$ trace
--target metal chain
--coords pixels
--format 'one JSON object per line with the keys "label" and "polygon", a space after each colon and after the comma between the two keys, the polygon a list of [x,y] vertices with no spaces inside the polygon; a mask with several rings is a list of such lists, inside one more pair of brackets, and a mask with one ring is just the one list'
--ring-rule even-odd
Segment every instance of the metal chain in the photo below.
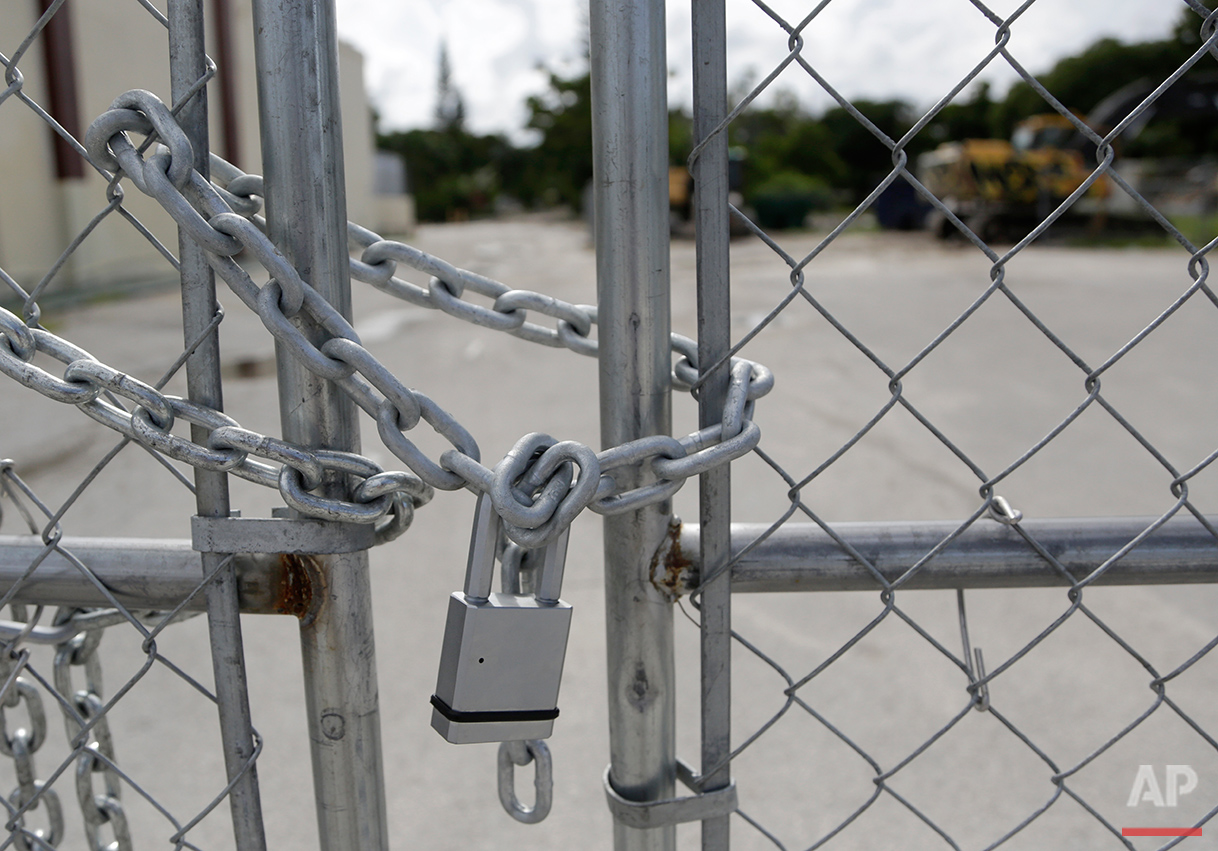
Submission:
{"label": "metal chain", "polygon": [[[0,690],[0,754],[13,760],[18,784],[3,803],[10,814],[4,829],[10,833],[13,844],[22,851],[28,851],[32,848],[56,847],[64,832],[63,812],[57,793],[37,779],[34,756],[47,738],[46,715],[40,692],[34,683],[20,675],[28,659],[28,650],[17,650],[22,637],[18,637],[4,646],[0,661],[0,676],[4,677]],[[14,605],[12,609],[13,620],[33,627],[41,610],[37,610],[34,618],[28,617],[24,606]],[[43,828],[26,827],[26,815],[45,808],[47,826]],[[10,731],[11,720],[8,712],[24,705],[26,722]]]}
{"label": "metal chain", "polygon": [[[348,224],[348,238],[352,249],[361,251],[359,259],[352,258],[350,268],[352,277],[411,304],[440,311],[478,326],[499,330],[528,341],[555,348],[564,348],[594,358],[598,356],[598,341],[588,337],[597,321],[596,305],[576,305],[542,293],[513,289],[502,283],[457,267],[407,244],[389,240],[352,222]],[[694,390],[701,384],[696,341],[675,333],[671,335],[671,350],[678,356],[672,371],[673,385],[682,390]],[[731,369],[745,378],[748,402],[767,394],[773,383],[772,373],[762,365],[742,358],[731,358]],[[426,289],[395,276],[398,262],[432,277]],[[555,320],[554,329],[526,321],[530,309]],[[463,299],[467,290],[492,301],[489,307]],[[728,407],[738,416],[743,403],[735,402]],[[247,190],[260,184],[243,183],[239,188]]]}
{"label": "metal chain", "polygon": [[[527,435],[494,471],[447,451],[438,465],[422,456],[402,432],[410,427],[407,422],[387,420],[393,409],[380,406],[377,416],[380,436],[389,449],[432,485],[443,488],[466,486],[489,491],[513,541],[535,547],[548,540],[586,506],[601,514],[621,513],[668,498],[690,477],[740,457],[758,444],[761,430],[751,421],[754,401],[772,389],[773,375],[763,365],[733,357],[730,364],[732,383],[721,424],[680,439],[665,437],[645,438],[596,454],[601,479],[590,502],[575,498],[575,487],[564,495],[549,477],[561,462],[576,460],[560,452],[544,463],[538,460],[528,471],[520,463],[526,447],[535,452],[556,446],[546,435]],[[598,355],[598,342],[588,337],[597,320],[596,306],[572,304],[545,294],[516,289],[451,264],[404,243],[386,240],[369,230],[349,222],[349,241],[362,255],[350,263],[351,276],[412,304],[438,310],[466,321],[552,347],[563,347],[594,358]],[[670,344],[677,357],[673,367],[673,385],[693,391],[702,383],[695,341],[673,333]],[[262,178],[246,175],[222,160],[214,172],[229,193],[255,203],[262,192]],[[608,473],[617,468],[650,463],[660,481],[626,493]],[[395,277],[397,261],[432,276],[427,289]],[[529,309],[555,319],[553,330],[525,320]],[[461,299],[466,290],[493,300],[490,308]],[[593,467],[577,462],[584,480]],[[569,452],[579,452],[579,444],[569,443]],[[352,345],[352,353],[364,351]]]}
{"label": "metal chain", "polygon": [[[407,387],[363,346],[350,323],[309,286],[265,234],[259,210],[262,181],[213,156],[214,185],[192,168],[193,150],[167,106],[149,92],[135,91],[123,95],[88,129],[85,146],[96,164],[130,180],[159,203],[205,251],[214,270],[288,351],[315,374],[334,382],[376,421],[381,442],[413,472],[387,473],[360,455],[314,451],[246,430],[222,413],[160,392],[103,364],[73,345],[0,309],[0,371],[57,401],[74,404],[95,420],[170,457],[204,469],[223,470],[278,489],[287,503],[308,516],[362,523],[376,522],[394,508],[399,516],[429,501],[433,488],[489,492],[510,538],[524,547],[539,547],[554,537],[586,507],[603,514],[620,513],[669,498],[689,478],[742,456],[757,446],[761,431],[751,418],[754,401],[772,388],[773,375],[761,365],[734,358],[730,366],[733,387],[720,424],[681,438],[653,436],[596,453],[584,445],[539,434],[525,435],[494,469],[481,464],[477,442],[459,422],[424,394]],[[596,356],[598,346],[588,336],[596,319],[596,308],[517,289],[458,268],[403,243],[389,241],[352,224],[348,235],[363,254],[351,261],[352,275],[403,299],[536,342]],[[674,385],[695,390],[701,381],[694,341],[673,334]],[[359,477],[354,502],[326,499],[310,494],[328,469]],[[429,458],[404,434],[424,420],[453,446],[436,461]],[[658,481],[633,491],[619,486],[611,471],[647,464]],[[259,288],[232,257],[245,249],[267,269],[271,279]],[[211,430],[206,447],[169,432],[177,418]],[[394,277],[397,261],[433,275],[427,290]],[[303,312],[329,335],[322,345],[312,343],[291,320]],[[127,131],[158,135],[162,142],[146,159],[127,137]],[[61,380],[31,363],[39,351],[68,365]],[[530,309],[556,320],[553,330],[525,321]],[[461,299],[466,290],[494,300],[490,309]],[[130,413],[113,401],[116,395],[135,403]],[[250,455],[282,464],[279,470],[250,459]]]}
{"label": "metal chain", "polygon": [[[53,400],[73,404],[96,421],[167,456],[202,469],[228,472],[259,484],[279,489],[285,501],[309,516],[363,523],[377,523],[378,542],[393,538],[408,528],[414,509],[430,500],[433,490],[411,474],[385,471],[363,456],[303,448],[241,427],[237,421],[221,412],[160,391],[95,359],[90,353],[41,328],[32,326],[0,307],[0,372]],[[360,477],[351,502],[327,499],[307,493],[319,485],[325,473],[332,470]],[[178,419],[210,430],[204,446],[169,431]],[[62,379],[32,362],[36,354],[44,354],[66,365]],[[135,404],[128,412],[117,399],[124,398]],[[281,468],[256,460],[275,461]]]}
{"label": "metal chain", "polygon": [[[511,817],[524,824],[535,824],[544,820],[551,810],[553,798],[553,780],[552,759],[549,748],[544,740],[530,740],[502,742],[498,750],[497,765],[498,793],[501,804]],[[515,793],[515,766],[526,766],[530,763],[535,763],[534,788],[534,803],[531,807],[523,805]]]}
{"label": "metal chain", "polygon": [[[91,851],[128,851],[132,846],[125,811],[120,800],[121,780],[115,768],[113,743],[102,697],[102,670],[97,652],[104,630],[94,629],[81,632],[58,645],[54,661],[54,680],[56,689],[65,699],[61,705],[70,746],[79,752],[76,771],[77,795]],[[84,688],[76,688],[73,684],[72,668],[84,668]],[[55,619],[56,623],[68,622],[76,612],[72,610],[61,610]],[[103,787],[100,792],[93,787],[98,774],[103,777]],[[108,825],[112,839],[107,839],[104,830]]]}

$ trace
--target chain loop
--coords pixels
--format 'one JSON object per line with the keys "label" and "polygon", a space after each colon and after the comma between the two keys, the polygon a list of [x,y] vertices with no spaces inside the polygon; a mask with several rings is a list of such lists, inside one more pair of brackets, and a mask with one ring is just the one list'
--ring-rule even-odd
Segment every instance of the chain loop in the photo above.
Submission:
{"label": "chain loop", "polygon": [[171,163],[167,173],[173,185],[180,189],[185,185],[193,168],[194,156],[193,147],[187,135],[178,124],[170,108],[150,91],[135,89],[122,94],[112,102],[111,109],[136,109],[145,116],[171,153]]}
{"label": "chain loop", "polygon": [[[220,472],[229,472],[246,463],[249,452],[236,447],[217,447],[203,446],[159,428],[146,409],[141,406],[131,413],[131,426],[136,439],[145,445],[167,456],[201,469]],[[221,427],[239,431],[240,427],[236,421],[220,412],[178,397],[166,396],[165,400],[177,419],[205,428],[212,432]]]}
{"label": "chain loop", "polygon": [[[62,809],[57,793],[38,780],[33,756],[47,739],[46,717],[40,692],[33,682],[20,675],[29,657],[28,649],[18,652],[18,647],[35,625],[42,610],[38,607],[33,618],[28,617],[24,606],[12,605],[13,620],[25,624],[25,629],[9,642],[3,650],[4,656],[0,669],[5,675],[5,691],[0,701],[0,754],[13,760],[18,785],[6,799],[11,815],[5,826],[15,847],[22,849],[54,847],[63,836],[64,826]],[[10,734],[7,711],[15,708],[25,703],[28,725],[19,727]],[[25,823],[27,814],[44,809],[48,827],[35,829],[27,828]]]}
{"label": "chain loop", "polygon": [[93,359],[81,359],[69,364],[64,373],[65,380],[71,382],[88,383],[128,399],[147,411],[155,427],[167,432],[175,422],[172,408],[161,393],[149,385]]}
{"label": "chain loop", "polygon": [[297,271],[266,237],[260,228],[253,222],[233,212],[225,212],[212,216],[208,223],[211,227],[234,238],[239,244],[249,251],[267,271],[280,290],[274,303],[279,312],[288,319],[294,316],[303,308],[307,287]]}
{"label": "chain loop", "polygon": [[[498,791],[501,804],[511,817],[524,824],[535,824],[544,820],[552,808],[553,784],[552,759],[548,746],[543,739],[522,741],[501,742],[498,753]],[[535,763],[534,787],[535,797],[533,807],[526,807],[520,802],[515,792],[514,775],[515,766],[526,766],[530,763]]]}
{"label": "chain loop", "polygon": [[[423,413],[416,394],[408,388],[387,368],[362,346],[347,338],[333,337],[321,346],[320,351],[326,356],[349,365],[374,388],[385,396],[385,401],[391,404],[396,413],[396,427],[401,430],[409,430],[415,427]],[[375,407],[371,414],[375,417],[378,412]]]}
{"label": "chain loop", "polygon": [[[589,507],[595,512],[607,516],[623,513],[671,497],[684,483],[683,479],[673,480],[661,476],[658,481],[627,491],[619,487],[611,475],[603,475],[601,486]],[[597,455],[603,474],[607,474],[620,468],[639,465],[645,462],[651,463],[661,458],[674,459],[684,458],[688,453],[685,447],[678,439],[663,435],[657,435],[636,440],[605,451]]]}
{"label": "chain loop", "polygon": [[[102,387],[86,381],[71,381],[59,378],[31,363],[9,346],[0,346],[0,371],[24,385],[36,390],[48,398],[64,403],[81,404],[93,401],[102,393]],[[91,360],[93,356],[43,329],[26,327],[34,344],[34,350],[52,357],[67,365],[79,360]],[[0,319],[8,325],[14,320],[21,324],[20,318],[0,307]],[[12,340],[7,333],[4,339]]]}
{"label": "chain loop", "polygon": [[[392,493],[383,493],[366,503],[323,497],[308,493],[318,485],[307,487],[298,470],[286,465],[280,472],[279,489],[286,503],[291,507],[309,516],[330,520],[365,524],[375,523],[391,509]],[[315,458],[324,469],[366,477],[374,476],[384,473],[380,467],[367,459],[355,454],[328,450],[315,450]]]}
{"label": "chain loop", "polygon": [[[427,458],[403,433],[399,424],[397,408],[387,399],[379,410],[377,419],[378,431],[382,441],[391,452],[402,461],[426,483],[441,490],[455,490],[466,486],[467,479]],[[420,415],[434,430],[450,442],[458,452],[475,462],[480,461],[480,452],[474,439],[451,415],[444,411],[425,394],[413,393],[420,406]]]}
{"label": "chain loop", "polygon": [[[279,282],[273,279],[262,288],[258,298],[259,314],[265,326],[288,350],[291,354],[315,374],[332,381],[339,381],[354,373],[355,367],[327,356],[292,324],[288,316],[281,310],[280,297],[281,288]],[[358,339],[348,325],[343,336],[358,343]]]}
{"label": "chain loop", "polygon": [[304,490],[313,490],[321,485],[323,477],[322,466],[315,453],[278,439],[238,427],[225,425],[212,431],[207,445],[214,450],[238,450],[277,462],[296,471],[302,478]]}
{"label": "chain loop", "polygon": [[8,311],[4,311],[0,316],[0,334],[10,353],[22,362],[28,362],[33,358],[37,350],[34,335],[24,322]]}
{"label": "chain loop", "polygon": [[30,754],[37,751],[46,739],[47,731],[45,711],[37,687],[23,677],[18,677],[14,685],[14,690],[20,702],[25,703],[29,726],[18,727],[11,735],[8,731],[8,717],[4,705],[0,703],[0,756],[14,757],[15,742],[19,739],[24,742]]}
{"label": "chain loop", "polygon": [[[75,791],[91,851],[125,851],[131,848],[131,839],[121,799],[122,779],[114,767],[115,753],[103,697],[102,673],[98,648],[104,633],[104,628],[85,629],[59,644],[54,658],[54,680],[56,691],[66,699],[62,707],[68,740],[76,753]],[[55,618],[56,624],[89,620],[89,610],[60,609]],[[74,686],[72,668],[84,668],[84,688]],[[103,836],[103,830],[108,824],[114,839],[108,842]],[[97,775],[102,777],[102,790],[94,788]]]}

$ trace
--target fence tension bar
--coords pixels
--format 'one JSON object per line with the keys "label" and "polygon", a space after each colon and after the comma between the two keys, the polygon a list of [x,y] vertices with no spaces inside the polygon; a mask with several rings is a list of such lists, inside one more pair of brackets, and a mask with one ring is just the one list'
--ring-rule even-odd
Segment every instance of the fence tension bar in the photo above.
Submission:
{"label": "fence tension bar", "polygon": [[[699,366],[708,370],[722,359],[724,363],[706,375],[698,394],[699,426],[705,428],[720,422],[729,390],[732,323],[730,273],[729,151],[727,129],[719,127],[726,115],[728,100],[726,60],[726,5],[724,0],[694,0],[690,3],[694,99],[693,130],[697,147],[690,164],[694,185],[698,350]],[[701,530],[697,553],[703,566],[700,611],[701,761],[707,789],[731,788],[732,614],[730,560],[732,505],[731,465],[724,465],[699,476],[699,517]],[[706,816],[701,829],[702,851],[729,851],[730,825],[725,813]]]}
{"label": "fence tension bar", "polygon": [[[240,615],[238,580],[235,565],[224,552],[202,554],[202,575],[215,575],[204,590],[218,713],[227,778],[232,785],[228,796],[237,851],[262,851],[267,848],[256,765],[252,760],[257,752],[250,707]],[[188,396],[194,402],[223,410],[218,329],[213,324],[218,309],[214,276],[204,250],[179,229],[179,255],[184,341],[189,347],[200,334],[207,334],[185,362]],[[190,92],[207,73],[203,0],[169,0],[167,7],[171,92],[174,102],[186,101],[178,113],[178,121],[192,142],[195,159],[193,167],[206,178],[209,166],[208,114],[205,88]],[[226,473],[195,470],[196,508],[199,516],[226,517],[231,509]],[[205,440],[205,429],[192,425],[192,438]]]}

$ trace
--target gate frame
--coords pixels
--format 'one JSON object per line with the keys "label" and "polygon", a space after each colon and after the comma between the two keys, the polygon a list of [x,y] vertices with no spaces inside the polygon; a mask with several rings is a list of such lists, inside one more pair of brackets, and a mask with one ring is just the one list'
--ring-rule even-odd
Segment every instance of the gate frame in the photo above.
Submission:
{"label": "gate frame", "polygon": [[[348,320],[352,317],[335,1],[305,0],[291,4],[266,0],[253,0],[255,52],[268,236],[300,272],[302,277]],[[301,621],[301,643],[306,706],[320,842],[323,851],[389,848],[368,553],[364,551],[305,556],[325,591],[312,616]],[[309,372],[276,342],[276,358],[283,439],[311,447],[358,453],[359,431],[355,405],[332,383]],[[329,471],[321,489],[326,498],[349,498],[344,475]],[[304,333],[320,343],[321,329],[301,316]]]}
{"label": "gate frame", "polygon": [[[667,180],[667,79],[664,0],[640,0],[630,3],[590,0],[590,64],[593,122],[595,225],[597,263],[601,440],[604,448],[671,431],[669,252]],[[604,519],[605,589],[610,748],[607,791],[635,804],[672,799],[676,783],[675,728],[675,673],[672,602],[652,582],[651,565],[671,530],[671,501]],[[672,851],[675,847],[675,824],[649,828],[630,827],[614,819],[614,843],[618,851]],[[657,481],[654,472],[647,468],[623,475],[619,485],[629,489]]]}

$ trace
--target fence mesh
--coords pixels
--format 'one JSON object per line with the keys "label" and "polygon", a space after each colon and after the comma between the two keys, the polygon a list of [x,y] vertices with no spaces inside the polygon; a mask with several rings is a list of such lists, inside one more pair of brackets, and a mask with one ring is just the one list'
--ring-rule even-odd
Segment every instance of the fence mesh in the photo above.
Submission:
{"label": "fence mesh", "polygon": [[[756,226],[732,251],[747,275],[737,276],[738,353],[774,366],[778,378],[758,452],[738,465],[738,520],[815,524],[874,576],[877,594],[765,595],[736,601],[736,704],[733,767],[742,791],[735,836],[740,847],[1150,848],[1185,841],[1123,837],[1128,825],[1205,826],[1217,810],[1212,599],[1200,590],[1147,592],[1094,587],[1106,570],[1171,518],[1186,518],[1212,534],[1215,443],[1196,423],[1210,421],[1216,296],[1208,283],[1208,244],[1195,245],[1134,185],[1110,147],[1184,72],[1217,56],[1210,10],[1191,3],[1201,41],[1195,55],[1103,133],[1087,126],[1020,64],[1020,20],[1049,0],[1025,3],[1007,15],[961,0],[959,14],[991,36],[975,65],[900,140],[889,137],[837,88],[808,45],[833,0],[789,15],[759,3],[733,12],[767,18],[788,51],[718,132],[729,133],[746,118],[753,102],[794,74],[815,81],[892,157],[893,169],[855,210],[822,235],[768,235]],[[191,512],[191,479],[171,462],[126,440],[101,446],[61,431],[59,406],[35,397],[4,423],[40,423],[55,454],[0,464],[0,533],[36,535],[45,547],[0,600],[12,613],[0,626],[0,734],[8,837],[0,847],[129,847],[129,835],[183,847],[209,847],[208,816],[224,801],[225,775],[215,747],[179,760],[147,759],[193,740],[218,739],[206,658],[170,647],[178,633],[199,643],[201,624],[123,607],[52,612],[16,601],[50,559],[64,559],[105,594],[104,585],[64,542],[64,535],[107,531],[74,526],[74,506],[154,476],[172,476],[181,486],[160,510],[180,535]],[[1098,150],[1100,165],[1066,199],[1015,235],[930,189],[905,150],[989,65],[1005,62]],[[73,265],[91,251],[129,282],[173,279],[172,224],[155,208],[117,183],[92,195],[65,188],[60,215],[75,224],[65,241],[27,267],[0,268],[1,298],[33,325],[60,322],[54,304],[78,295]],[[924,593],[902,587],[970,526],[996,522],[1011,524],[1062,589]],[[79,130],[23,80],[22,68],[41,61],[69,7],[59,0],[5,30],[0,125],[11,136],[55,133],[94,190],[106,184],[85,160]],[[1125,199],[1178,247],[1147,252],[1106,249],[1081,254],[1042,245],[1072,212],[1088,206],[1098,185]],[[1135,514],[1147,517],[1143,532],[1080,576],[1019,524],[1022,517]],[[844,546],[843,521],[948,518],[959,526],[893,582],[882,578],[869,554]],[[910,244],[926,236],[859,234],[884,191],[902,183],[911,185],[956,244],[929,252]],[[81,344],[159,388],[172,387],[191,343],[165,346],[96,339],[79,328]],[[22,467],[58,464],[70,470],[64,491],[41,500],[21,477]],[[152,690],[175,696],[176,717],[152,717],[140,697]],[[134,274],[128,258],[106,254],[133,233],[147,264]],[[132,2],[149,34],[160,34],[165,19],[151,4]],[[152,36],[140,40],[140,64],[169,67]],[[123,742],[135,740],[142,758],[129,760]],[[107,658],[104,681],[97,651],[103,635]]]}
{"label": "fence mesh", "polygon": [[[1210,9],[1190,2],[1199,46],[1175,74],[1156,80],[1106,127],[1090,127],[1021,64],[1021,23],[1035,13],[1060,13],[1070,4],[1026,3],[1000,13],[980,2],[961,2],[944,24],[965,32],[983,25],[990,42],[976,45],[978,60],[900,139],[887,136],[873,120],[875,106],[842,95],[818,26],[832,13],[863,15],[860,3],[770,4],[730,5],[728,20],[765,19],[786,51],[715,132],[733,135],[767,97],[812,82],[866,131],[861,142],[890,151],[893,168],[846,217],[818,217],[819,234],[767,231],[737,210],[750,235],[732,245],[735,353],[774,365],[776,392],[758,419],[765,435],[753,457],[734,465],[735,519],[767,524],[742,556],[786,524],[814,523],[875,579],[875,593],[737,596],[734,606],[733,766],[741,801],[732,835],[737,847],[822,848],[1153,848],[1204,840],[1123,835],[1132,827],[1212,828],[1218,761],[1212,694],[1216,626],[1205,587],[1176,591],[1094,587],[1109,568],[1171,518],[1187,518],[1215,537],[1212,463],[1216,457],[1208,396],[1218,301],[1208,281],[1210,243],[1192,243],[1140,189],[1113,149],[1175,81],[1218,57]],[[907,151],[946,105],[970,97],[969,85],[997,65],[1008,66],[1097,151],[1083,178],[1056,198],[1040,197],[1030,221],[996,221],[997,205],[969,207],[934,171],[933,154],[919,168]],[[918,591],[903,587],[973,525],[1008,523],[1060,586],[1058,590]],[[1144,515],[1143,531],[1082,572],[1072,572],[1021,523],[1021,517]],[[949,519],[959,525],[889,582],[875,566],[876,554],[846,544],[842,521]],[[1072,218],[1096,226],[1094,197],[1121,198],[1147,232],[1175,247],[1072,249]],[[882,195],[906,184],[946,241],[936,247],[925,233],[868,233]],[[770,253],[768,276],[752,271],[761,252]],[[1184,4],[1165,4],[1164,15],[1178,15]]]}
{"label": "fence mesh", "polygon": [[[0,598],[8,616],[0,622],[3,658],[0,664],[0,783],[6,812],[2,848],[128,848],[153,844],[186,849],[231,844],[225,801],[228,786],[221,758],[205,626],[182,609],[201,593],[207,578],[173,610],[133,610],[120,601],[71,545],[72,536],[136,534],[186,537],[194,499],[190,472],[132,442],[82,425],[83,418],[33,394],[5,407],[0,467],[0,532],[43,542]],[[6,87],[0,92],[0,138],[11,162],[34,156],[27,169],[6,171],[3,261],[0,265],[0,301],[36,328],[80,326],[67,307],[100,294],[89,286],[102,279],[108,292],[176,281],[176,230],[167,215],[90,164],[83,145],[84,128],[95,92],[56,88],[55,63],[97,61],[97,53],[123,44],[133,85],[154,89],[168,81],[167,19],[151,3],[135,2],[105,9],[55,2],[7,4],[0,53]],[[153,330],[143,340],[109,339],[102,328],[73,327],[74,340],[155,387],[182,393],[182,366],[198,341],[186,341],[180,326]],[[53,565],[78,571],[80,585],[95,588],[109,605],[84,609],[27,604],[31,591]],[[155,490],[162,508],[141,512],[116,495]],[[111,30],[117,41],[71,41],[100,24]],[[48,174],[61,177],[52,195],[22,183]],[[38,473],[47,486],[35,494],[22,472]],[[46,203],[21,207],[26,190],[37,191]],[[108,401],[129,411],[132,403],[107,393]],[[55,360],[40,354],[39,360],[50,370]]]}

